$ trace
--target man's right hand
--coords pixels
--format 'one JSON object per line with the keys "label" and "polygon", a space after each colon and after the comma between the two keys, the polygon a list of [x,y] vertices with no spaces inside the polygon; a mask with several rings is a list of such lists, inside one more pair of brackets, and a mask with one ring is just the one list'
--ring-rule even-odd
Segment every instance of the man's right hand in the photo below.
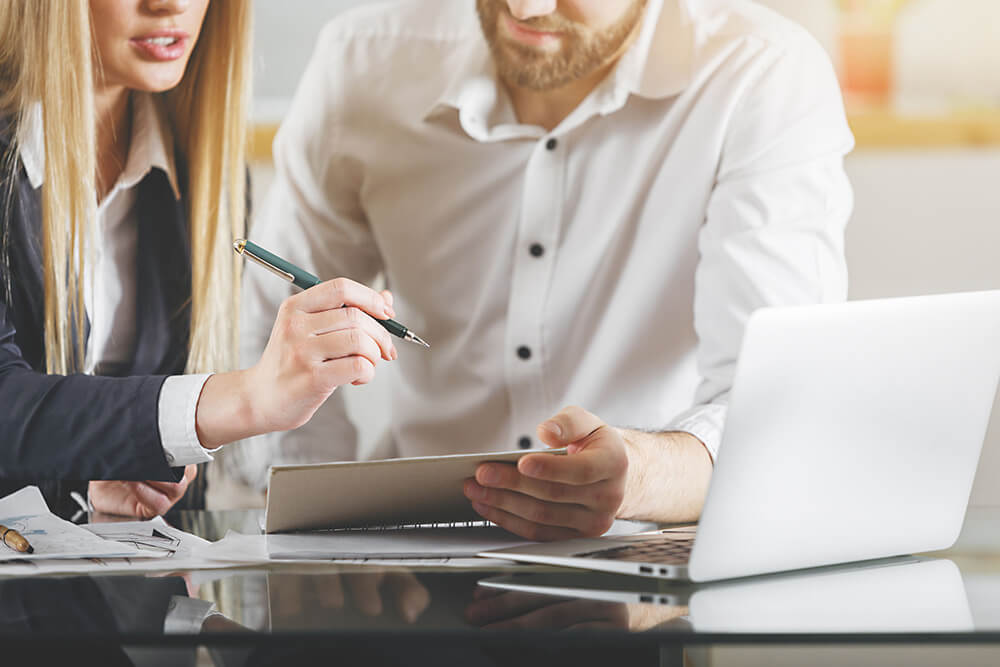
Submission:
{"label": "man's right hand", "polygon": [[199,440],[205,448],[212,448],[258,434],[295,429],[306,423],[337,387],[346,384],[361,385],[372,381],[378,360],[395,360],[398,355],[390,334],[376,321],[394,317],[391,293],[379,293],[349,279],[337,278],[287,298],[281,306],[268,343],[260,361],[248,370],[211,376],[206,382],[198,405],[196,421]]}

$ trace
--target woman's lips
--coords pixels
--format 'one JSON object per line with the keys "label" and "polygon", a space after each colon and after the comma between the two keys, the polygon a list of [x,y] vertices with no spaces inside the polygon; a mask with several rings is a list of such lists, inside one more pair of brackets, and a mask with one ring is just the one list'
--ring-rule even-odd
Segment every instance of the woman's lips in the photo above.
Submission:
{"label": "woman's lips", "polygon": [[184,31],[166,30],[152,33],[130,40],[131,45],[142,54],[156,61],[170,61],[178,59],[184,55],[189,37]]}

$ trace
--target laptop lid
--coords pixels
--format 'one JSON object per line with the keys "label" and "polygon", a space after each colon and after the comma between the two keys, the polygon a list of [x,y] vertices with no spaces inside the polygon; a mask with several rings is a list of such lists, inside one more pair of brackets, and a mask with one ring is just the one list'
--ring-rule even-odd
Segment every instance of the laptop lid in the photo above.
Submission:
{"label": "laptop lid", "polygon": [[1000,374],[1000,291],[759,310],[748,323],[719,455],[689,565],[689,577],[697,582],[944,549],[954,543],[961,527]]}

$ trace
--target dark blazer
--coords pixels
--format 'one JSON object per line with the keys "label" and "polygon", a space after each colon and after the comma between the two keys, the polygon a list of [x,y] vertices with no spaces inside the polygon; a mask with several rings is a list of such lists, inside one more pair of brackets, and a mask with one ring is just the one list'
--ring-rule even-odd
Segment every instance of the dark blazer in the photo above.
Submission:
{"label": "dark blazer", "polygon": [[[190,325],[191,265],[184,197],[178,202],[164,172],[154,168],[138,186],[137,321],[136,347],[131,366],[118,377],[45,375],[40,190],[33,189],[19,160],[12,184],[0,181],[0,195],[11,193],[8,208],[0,198],[0,447],[0,494],[5,494],[30,483],[40,485],[54,512],[70,514],[69,491],[84,488],[86,480],[179,480],[183,469],[169,467],[162,448],[157,421],[159,393],[166,376],[184,373]],[[198,506],[203,502],[204,474],[191,484],[183,506]],[[0,122],[0,154],[9,157],[8,132]],[[181,167],[178,182],[187,183]]]}

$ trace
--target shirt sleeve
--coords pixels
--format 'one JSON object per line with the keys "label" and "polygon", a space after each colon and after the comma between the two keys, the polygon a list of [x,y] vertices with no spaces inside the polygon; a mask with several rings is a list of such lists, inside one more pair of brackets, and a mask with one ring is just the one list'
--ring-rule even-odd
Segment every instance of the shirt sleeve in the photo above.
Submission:
{"label": "shirt sleeve", "polygon": [[723,399],[717,399],[717,402],[695,406],[675,417],[665,429],[670,432],[677,432],[688,433],[699,439],[703,443],[709,454],[713,463],[716,461],[720,444],[727,411],[727,406]]}
{"label": "shirt sleeve", "polygon": [[162,444],[167,461],[173,468],[212,461],[211,453],[219,449],[209,450],[203,448],[196,433],[196,408],[204,385],[211,374],[187,375],[167,377],[160,392],[158,408],[158,424]]}
{"label": "shirt sleeve", "polygon": [[746,324],[752,312],[762,307],[841,302],[847,299],[847,271],[845,253],[845,228],[853,207],[853,193],[842,163],[845,155],[854,147],[836,77],[826,52],[812,39],[804,35],[779,48],[765,47],[755,64],[757,69],[729,120],[716,180],[699,237],[700,260],[695,275],[694,322],[698,339],[697,362],[701,381],[695,396],[695,407],[672,421],[674,429],[691,433],[703,441],[714,459],[719,453],[727,404]]}

